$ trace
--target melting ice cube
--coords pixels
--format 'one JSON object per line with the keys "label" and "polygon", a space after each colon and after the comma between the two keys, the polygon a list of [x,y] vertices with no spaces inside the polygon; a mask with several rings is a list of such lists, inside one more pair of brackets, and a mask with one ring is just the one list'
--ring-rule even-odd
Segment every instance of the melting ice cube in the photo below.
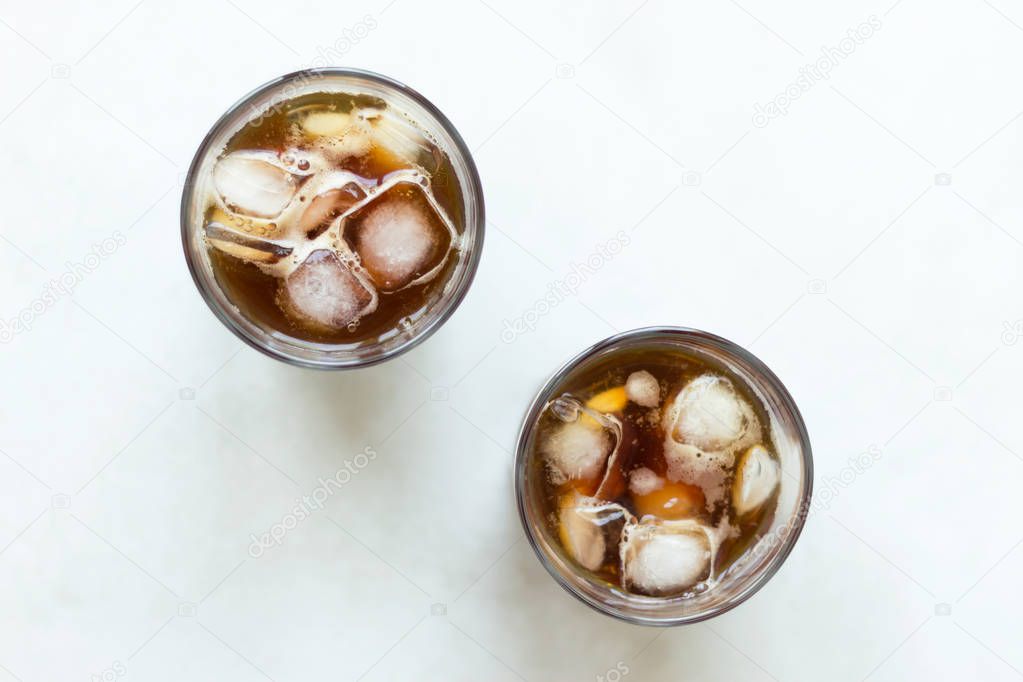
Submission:
{"label": "melting ice cube", "polygon": [[398,182],[345,219],[344,237],[356,253],[376,286],[382,291],[392,292],[413,284],[427,281],[438,272],[451,248],[454,232],[449,222],[441,213],[420,185],[409,182]]}
{"label": "melting ice cube", "polygon": [[378,144],[410,163],[428,166],[428,170],[434,170],[434,153],[435,147],[421,128],[398,112],[390,108],[384,109],[365,109],[360,112],[365,119],[371,122],[374,141]]}
{"label": "melting ice cube", "polygon": [[282,287],[281,300],[282,306],[286,311],[327,328],[342,329],[376,309],[377,294],[369,287],[331,250],[321,249],[312,252],[301,265],[287,277]]}
{"label": "melting ice cube", "polygon": [[207,243],[220,251],[249,262],[271,264],[276,263],[292,253],[292,247],[272,241],[257,238],[230,228],[218,222],[212,222],[205,226],[205,232]]}
{"label": "melting ice cube", "polygon": [[210,211],[206,223],[217,223],[235,232],[242,233],[256,238],[274,240],[282,238],[285,232],[281,227],[280,222],[237,214],[214,206]]}
{"label": "melting ice cube", "polygon": [[358,183],[349,179],[349,174],[344,174],[332,181],[329,180],[318,188],[318,193],[311,201],[299,220],[298,227],[309,239],[313,239],[327,229],[331,223],[353,205],[365,197],[366,193]]}
{"label": "melting ice cube", "polygon": [[255,217],[274,218],[289,204],[297,189],[298,183],[294,175],[281,166],[277,156],[271,152],[251,151],[237,151],[219,159],[214,167],[212,175],[214,186],[227,206],[241,213]]}
{"label": "melting ice cube", "polygon": [[738,464],[732,492],[732,501],[736,512],[741,515],[760,507],[771,495],[779,482],[780,472],[778,464],[771,456],[766,448],[759,444],[751,447],[743,454]]}
{"label": "melting ice cube", "polygon": [[366,117],[361,114],[361,109],[350,112],[342,112],[318,110],[310,112],[303,117],[301,124],[304,134],[325,153],[337,157],[356,157],[368,153],[373,145],[372,127]]}
{"label": "melting ice cube", "polygon": [[641,467],[630,472],[629,479],[629,490],[635,496],[646,496],[664,487],[664,480],[652,470],[646,467]]}
{"label": "melting ice cube", "polygon": [[727,480],[735,460],[736,451],[760,439],[760,426],[749,403],[737,393],[729,379],[707,373],[698,377],[686,384],[664,412],[662,422],[666,434],[664,440],[664,454],[669,479],[697,485],[703,490],[707,505],[712,506],[724,499],[728,491]]}
{"label": "melting ice cube", "polygon": [[745,435],[755,421],[751,406],[736,392],[729,379],[708,374],[693,379],[679,393],[672,406],[673,419],[672,436],[677,442],[689,444],[706,451],[720,451],[733,444]]}
{"label": "melting ice cube", "polygon": [[353,124],[353,118],[350,113],[317,110],[304,115],[301,124],[303,131],[311,137],[329,136],[338,137],[344,134]]}
{"label": "melting ice cube", "polygon": [[628,590],[652,596],[672,596],[683,594],[698,583],[711,578],[718,542],[716,530],[692,520],[646,522],[626,526],[620,552],[623,586]]}
{"label": "melting ice cube", "polygon": [[609,501],[619,496],[625,489],[625,475],[623,470],[631,451],[622,447],[624,430],[622,422],[614,416],[601,413],[585,406],[582,402],[567,393],[551,401],[545,408],[560,421],[545,436],[540,449],[546,459],[552,480],[556,485],[571,480],[589,482],[589,490],[601,499]]}
{"label": "melting ice cube", "polygon": [[578,421],[558,424],[542,444],[542,451],[550,467],[555,483],[560,483],[571,480],[594,481],[602,475],[607,458],[611,453],[615,445],[612,431]]}
{"label": "melting ice cube", "polygon": [[602,502],[595,498],[583,496],[576,492],[565,494],[559,501],[558,522],[559,537],[566,552],[576,561],[589,570],[593,571],[598,569],[607,562],[615,560],[619,551],[618,546],[624,527],[630,523],[634,523],[634,519],[625,508],[617,504]]}
{"label": "melting ice cube", "polygon": [[660,388],[657,380],[649,371],[641,370],[630,374],[627,379],[625,387],[627,398],[637,404],[644,407],[657,407],[660,402]]}

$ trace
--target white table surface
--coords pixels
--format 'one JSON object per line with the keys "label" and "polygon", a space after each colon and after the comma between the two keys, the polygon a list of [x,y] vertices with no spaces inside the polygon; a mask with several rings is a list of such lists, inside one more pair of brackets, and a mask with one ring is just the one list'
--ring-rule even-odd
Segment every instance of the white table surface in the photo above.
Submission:
{"label": "white table surface", "polygon": [[[4,164],[0,319],[26,319],[29,329],[0,328],[0,682],[66,680],[678,680],[1018,679],[1022,675],[1023,433],[1018,430],[1023,343],[1021,188],[1023,9],[1005,0],[673,3],[421,2],[167,2],[43,3],[6,0],[0,9],[4,86],[0,91],[0,156]],[[209,312],[189,279],[179,244],[178,205],[184,171],[207,128],[239,96],[268,79],[323,60],[383,72],[416,87],[449,115],[474,150],[486,191],[489,234],[477,280],[458,313],[429,341],[399,360],[366,371],[321,374],[281,365],[240,344]],[[524,540],[513,505],[510,451],[523,409],[547,374],[576,351],[618,330],[653,324],[697,326],[747,345],[779,374],[800,404],[813,439],[818,503],[793,554],[768,586],[742,607],[704,624],[667,631],[630,626],[591,612],[551,581]],[[752,114],[873,14],[873,33],[762,128]],[[257,559],[249,554],[250,538],[286,521],[294,505],[368,447],[377,455]],[[622,231],[629,243],[547,311],[536,301]],[[540,311],[534,329],[508,341],[504,322]]]}

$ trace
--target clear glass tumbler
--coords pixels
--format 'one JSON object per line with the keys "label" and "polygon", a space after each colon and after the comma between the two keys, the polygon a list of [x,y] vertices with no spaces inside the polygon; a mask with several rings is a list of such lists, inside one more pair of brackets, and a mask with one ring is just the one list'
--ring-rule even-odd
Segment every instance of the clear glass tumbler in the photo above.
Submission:
{"label": "clear glass tumbler", "polygon": [[[578,354],[557,371],[542,388],[527,411],[518,437],[514,481],[519,512],[524,530],[541,563],[560,585],[587,605],[607,615],[640,625],[671,626],[702,621],[731,609],[749,598],[775,574],[796,543],[809,508],[813,478],[811,448],[806,428],[794,401],[777,376],[749,351],[729,341],[703,331],[674,327],[651,327],[624,332],[604,340]],[[544,515],[544,468],[533,461],[534,428],[545,405],[577,377],[616,353],[625,350],[674,349],[724,366],[747,383],[754,395],[760,399],[772,424],[775,445],[782,469],[777,505],[771,523],[757,542],[729,567],[714,588],[690,598],[653,598],[630,594],[579,567],[565,553]]]}
{"label": "clear glass tumbler", "polygon": [[[482,188],[477,170],[466,144],[449,120],[423,96],[405,85],[379,74],[349,68],[320,68],[291,73],[264,84],[238,101],[215,123],[195,154],[186,179],[181,206],[181,232],[186,261],[199,292],[216,316],[233,332],[249,345],[272,357],[295,365],[323,369],[342,369],[362,367],[385,361],[411,349],[435,332],[451,315],[463,299],[474,278],[483,246],[485,221]],[[324,92],[337,92],[377,96],[415,121],[434,139],[452,163],[463,203],[457,212],[463,217],[457,253],[458,261],[440,291],[425,303],[427,310],[407,327],[374,341],[348,344],[325,344],[295,338],[248,318],[229,299],[216,281],[202,233],[204,204],[212,167],[232,135],[248,122],[258,120],[271,109],[299,96]]]}

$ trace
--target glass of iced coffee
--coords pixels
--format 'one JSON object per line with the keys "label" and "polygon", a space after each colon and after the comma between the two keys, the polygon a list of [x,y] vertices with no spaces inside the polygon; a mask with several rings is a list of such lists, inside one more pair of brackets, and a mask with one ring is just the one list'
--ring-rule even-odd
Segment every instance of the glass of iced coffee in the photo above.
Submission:
{"label": "glass of iced coffee", "polygon": [[748,351],[720,337],[690,329],[664,327],[634,330],[606,339],[573,358],[548,381],[529,408],[519,436],[515,471],[518,506],[525,531],[542,564],[565,589],[598,611],[641,625],[677,625],[703,620],[728,610],[748,598],[776,572],[796,542],[809,508],[812,480],[811,448],[805,426],[793,399],[775,375]]}
{"label": "glass of iced coffee", "polygon": [[245,342],[275,358],[307,367],[338,369],[365,366],[391,358],[424,340],[452,314],[470,286],[480,257],[484,234],[484,205],[478,173],[465,144],[448,119],[420,94],[386,77],[364,71],[329,68],[297,72],[267,83],[242,99],[217,121],[196,153],[188,174],[182,201],[182,236],[186,259],[198,289],[215,314]]}

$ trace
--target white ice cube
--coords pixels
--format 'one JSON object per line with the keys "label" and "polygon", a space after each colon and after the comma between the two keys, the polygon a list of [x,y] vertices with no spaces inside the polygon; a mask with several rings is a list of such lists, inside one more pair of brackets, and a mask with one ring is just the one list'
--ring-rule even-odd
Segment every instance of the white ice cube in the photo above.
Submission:
{"label": "white ice cube", "polygon": [[660,388],[657,379],[649,372],[645,370],[633,372],[628,376],[625,387],[627,398],[638,405],[645,407],[656,407],[660,401]]}
{"label": "white ice cube", "polygon": [[649,468],[641,467],[632,471],[629,476],[629,489],[632,494],[636,496],[644,496],[664,487],[664,480]]}
{"label": "white ice cube", "polygon": [[319,137],[323,136],[340,137],[354,124],[352,114],[334,111],[317,110],[309,113],[303,117],[301,125],[304,132],[311,137]]}
{"label": "white ice cube", "polygon": [[426,158],[432,152],[433,146],[426,134],[420,127],[403,116],[400,112],[388,108],[383,110],[363,110],[362,115],[372,123],[372,131],[375,142],[410,163],[415,164]]}
{"label": "white ice cube", "polygon": [[715,531],[694,520],[646,522],[625,527],[621,551],[623,585],[626,589],[652,596],[672,596],[682,594],[698,583],[711,577],[713,564],[718,545]]}
{"label": "white ice cube", "polygon": [[345,220],[344,236],[379,289],[386,292],[396,291],[411,284],[428,281],[440,269],[452,244],[453,232],[448,222],[419,185],[408,182],[401,182],[393,186],[359,209]]}
{"label": "white ice cube", "polygon": [[240,151],[230,154],[218,160],[213,170],[212,177],[215,188],[227,206],[246,215],[263,218],[274,218],[291,202],[298,186],[295,176],[282,167],[276,156],[272,152]]}
{"label": "white ice cube", "polygon": [[750,406],[736,391],[730,380],[719,376],[708,374],[693,379],[679,393],[672,406],[672,436],[678,442],[692,445],[704,451],[720,451],[726,449],[744,436],[755,422],[755,416]]}
{"label": "white ice cube", "polygon": [[766,448],[759,444],[751,447],[743,455],[739,461],[733,486],[732,499],[735,511],[741,515],[760,507],[774,491],[780,479],[780,470],[778,464],[771,456]]}
{"label": "white ice cube", "polygon": [[377,302],[376,292],[366,284],[330,250],[322,249],[312,252],[303,263],[290,274],[285,281],[282,302],[286,311],[324,327],[332,329],[342,329],[375,310]]}
{"label": "white ice cube", "polygon": [[559,484],[569,480],[595,480],[602,474],[606,461],[614,446],[613,434],[609,430],[582,420],[557,424],[541,445],[541,449],[548,464],[555,483]]}
{"label": "white ice cube", "polygon": [[709,507],[727,499],[729,474],[735,462],[736,452],[760,439],[760,426],[749,403],[737,393],[729,379],[707,373],[696,378],[682,388],[663,413],[662,424],[665,434],[663,443],[668,479],[700,486]]}
{"label": "white ice cube", "polygon": [[559,502],[558,523],[559,537],[566,552],[581,565],[591,571],[599,569],[608,559],[613,560],[618,551],[618,543],[625,525],[634,522],[634,518],[622,505],[605,503],[595,498],[589,497],[573,492],[563,496]]}

